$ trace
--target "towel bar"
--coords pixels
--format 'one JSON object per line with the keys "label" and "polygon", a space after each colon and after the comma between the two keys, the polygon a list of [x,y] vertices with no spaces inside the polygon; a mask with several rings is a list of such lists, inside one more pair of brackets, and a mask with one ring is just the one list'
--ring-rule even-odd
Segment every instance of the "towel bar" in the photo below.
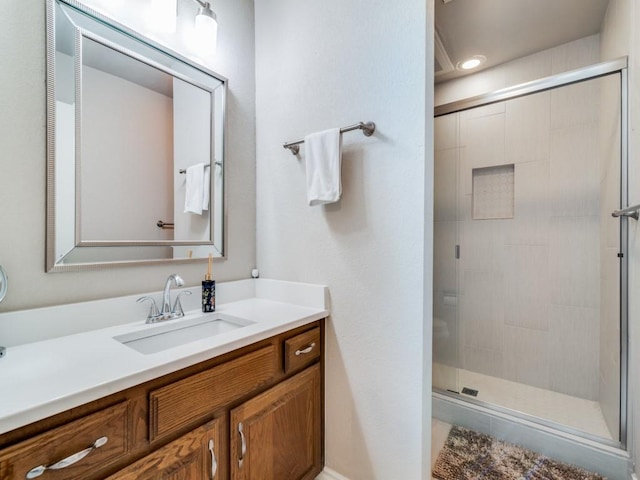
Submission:
{"label": "towel bar", "polygon": [[[181,174],[186,174],[186,169],[179,169],[178,173]],[[213,163],[217,166],[222,166],[222,162],[218,161],[217,161]],[[211,166],[209,165],[205,165],[205,168],[209,168]]]}
{"label": "towel bar", "polygon": [[[345,133],[350,131],[359,130],[363,130],[363,134],[368,137],[372,135],[375,132],[376,126],[374,122],[360,122],[356,124],[340,128],[340,133]],[[296,141],[288,142],[283,144],[283,148],[288,149],[291,151],[293,155],[297,155],[300,149],[299,145],[304,143],[304,139]]]}

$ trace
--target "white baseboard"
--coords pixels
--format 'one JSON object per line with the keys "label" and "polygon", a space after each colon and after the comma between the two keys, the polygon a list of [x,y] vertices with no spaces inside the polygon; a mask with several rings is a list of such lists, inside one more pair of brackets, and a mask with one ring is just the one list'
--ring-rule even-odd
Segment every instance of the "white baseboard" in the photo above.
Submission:
{"label": "white baseboard", "polygon": [[324,468],[324,469],[318,477],[316,477],[316,480],[349,480],[348,478],[343,476],[331,469],[327,467]]}

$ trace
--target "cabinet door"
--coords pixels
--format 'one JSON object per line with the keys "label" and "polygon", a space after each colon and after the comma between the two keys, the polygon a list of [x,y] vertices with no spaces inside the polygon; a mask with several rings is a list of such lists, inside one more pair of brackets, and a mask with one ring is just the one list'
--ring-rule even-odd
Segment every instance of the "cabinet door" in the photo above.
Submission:
{"label": "cabinet door", "polygon": [[322,467],[321,448],[322,437],[321,396],[321,381],[320,366],[316,364],[297,375],[239,406],[231,412],[231,480],[292,480],[313,479],[319,474]]}
{"label": "cabinet door", "polygon": [[107,480],[219,480],[218,467],[221,437],[217,419],[192,431],[152,453],[108,478]]}

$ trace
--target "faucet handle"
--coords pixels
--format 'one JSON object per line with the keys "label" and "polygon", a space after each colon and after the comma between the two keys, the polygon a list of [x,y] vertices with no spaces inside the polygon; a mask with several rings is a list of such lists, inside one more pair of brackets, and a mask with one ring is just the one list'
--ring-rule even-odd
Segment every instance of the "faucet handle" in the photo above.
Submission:
{"label": "faucet handle", "polygon": [[180,301],[180,297],[183,295],[190,295],[193,293],[190,291],[186,290],[178,293],[172,309],[172,313],[177,315],[178,316],[184,316],[184,313],[183,308]]}
{"label": "faucet handle", "polygon": [[159,312],[156,303],[154,299],[148,296],[144,296],[137,299],[136,302],[139,303],[146,301],[150,301],[150,303],[151,303],[149,312],[147,316],[147,323],[150,320],[159,316]]}

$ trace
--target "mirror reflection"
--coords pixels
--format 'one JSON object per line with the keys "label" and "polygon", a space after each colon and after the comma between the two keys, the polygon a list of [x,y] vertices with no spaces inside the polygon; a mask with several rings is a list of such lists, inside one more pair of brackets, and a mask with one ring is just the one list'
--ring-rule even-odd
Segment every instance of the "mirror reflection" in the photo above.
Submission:
{"label": "mirror reflection", "polygon": [[55,25],[55,38],[48,38],[48,60],[53,72],[49,77],[49,171],[47,268],[51,270],[140,261],[165,261],[223,255],[224,221],[223,137],[225,81],[193,65],[121,31],[91,17],[74,5],[51,0],[47,20]]}

